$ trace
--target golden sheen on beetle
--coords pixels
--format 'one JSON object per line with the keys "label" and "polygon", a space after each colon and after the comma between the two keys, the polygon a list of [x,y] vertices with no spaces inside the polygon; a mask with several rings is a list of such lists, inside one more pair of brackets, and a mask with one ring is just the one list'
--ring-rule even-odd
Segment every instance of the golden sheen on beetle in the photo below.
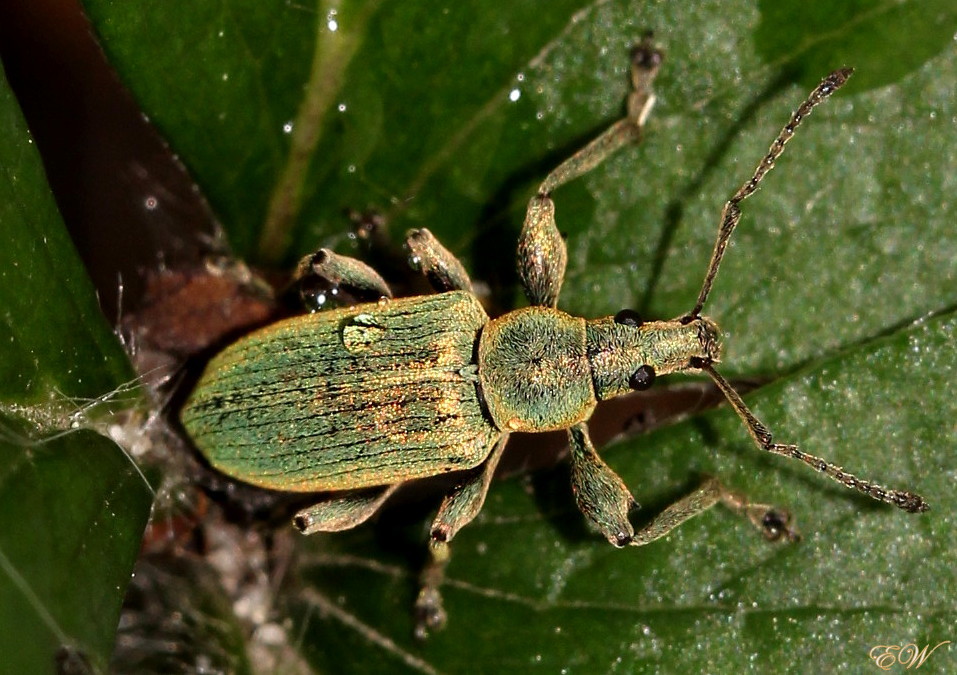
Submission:
{"label": "golden sheen on beetle", "polygon": [[440,588],[454,535],[478,514],[510,432],[569,431],[572,491],[583,515],[615,546],[641,546],[655,540],[718,502],[747,517],[768,539],[797,539],[787,513],[728,490],[713,477],[636,532],[627,515],[636,502],[620,478],[597,456],[586,425],[598,401],[650,387],[657,376],[677,372],[704,372],[717,384],[760,449],[799,460],[848,487],[910,512],[926,511],[927,503],[913,492],[885,489],[791,445],[777,443],[714,366],[720,356],[720,331],[713,321],[701,315],[728,242],[740,218],[740,203],[753,194],[799,125],[815,107],[846,82],[851,70],[830,73],[795,111],[753,173],[725,205],[713,254],[696,304],[689,313],[668,321],[643,321],[631,310],[589,321],[556,309],[568,256],[556,223],[552,191],[593,168],[620,147],[639,141],[655,99],[651,87],[663,56],[647,39],[632,49],[630,94],[627,115],[548,175],[529,204],[518,244],[518,272],[530,305],[490,320],[476,298],[464,266],[425,229],[410,231],[407,241],[414,262],[439,291],[434,295],[395,299],[384,280],[366,264],[324,249],[300,262],[296,278],[316,277],[381,297],[381,301],[299,316],[261,329],[235,343],[213,358],[181,412],[182,424],[197,447],[215,468],[241,481],[276,490],[329,493],[296,515],[294,523],[305,534],[350,529],[370,518],[401,483],[455,471],[461,477],[442,503],[430,530],[431,559],[422,574],[422,587],[416,602],[417,634],[423,636],[445,624]]}

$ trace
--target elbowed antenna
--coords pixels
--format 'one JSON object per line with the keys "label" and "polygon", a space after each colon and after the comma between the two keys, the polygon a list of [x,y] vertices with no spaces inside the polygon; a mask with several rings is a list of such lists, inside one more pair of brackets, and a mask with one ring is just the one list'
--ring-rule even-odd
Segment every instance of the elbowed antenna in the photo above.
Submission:
{"label": "elbowed antenna", "polygon": [[859,478],[845,471],[839,466],[820,458],[802,451],[795,445],[774,443],[772,435],[765,425],[757,419],[730,384],[716,371],[711,363],[698,359],[693,366],[702,370],[709,375],[727,399],[744,424],[757,445],[765,451],[799,460],[848,488],[856,490],[872,498],[895,506],[910,513],[926,512],[930,507],[919,494],[908,491],[892,490]]}
{"label": "elbowed antenna", "polygon": [[772,144],[768,152],[756,168],[750,180],[744,183],[726,204],[723,210],[718,235],[708,268],[697,302],[687,318],[692,319],[698,317],[708,297],[729,240],[742,215],[738,204],[755,192],[764,176],[771,170],[798,126],[814,107],[826,100],[832,93],[844,85],[853,72],[852,68],[844,68],[831,73],[816,87],[794,113]]}
{"label": "elbowed antenna", "polygon": [[[771,432],[747,407],[740,396],[716,370],[709,359],[693,358],[691,365],[707,373],[721,391],[743,422],[756,444],[765,451],[799,460],[848,488],[856,490],[875,499],[898,507],[905,511],[914,513],[927,511],[929,506],[920,495],[908,491],[890,490],[858,478],[832,463],[802,451],[795,445],[774,443]],[[768,152],[756,168],[751,178],[741,186],[724,207],[717,239],[699,297],[693,309],[685,318],[685,322],[697,319],[708,297],[730,238],[741,217],[740,203],[754,193],[765,175],[771,170],[798,126],[813,109],[846,83],[854,70],[848,68],[835,71],[826,77],[797,109],[772,144]]]}

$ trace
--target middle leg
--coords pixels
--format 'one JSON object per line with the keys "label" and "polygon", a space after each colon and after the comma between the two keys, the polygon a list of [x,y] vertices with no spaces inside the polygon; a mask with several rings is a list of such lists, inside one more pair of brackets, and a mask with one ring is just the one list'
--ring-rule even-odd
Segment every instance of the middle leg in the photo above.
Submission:
{"label": "middle leg", "polygon": [[414,268],[422,272],[438,293],[455,290],[473,291],[472,283],[464,267],[458,259],[440,243],[427,228],[408,230],[406,245],[410,253],[410,262]]}
{"label": "middle leg", "polygon": [[481,510],[492,478],[508,439],[508,434],[503,434],[498,440],[485,462],[465,475],[463,479],[444,500],[432,525],[429,545],[430,559],[421,575],[421,589],[416,602],[417,625],[415,630],[416,638],[425,639],[430,631],[442,629],[446,620],[440,589],[451,554],[450,542],[460,529],[473,520]]}

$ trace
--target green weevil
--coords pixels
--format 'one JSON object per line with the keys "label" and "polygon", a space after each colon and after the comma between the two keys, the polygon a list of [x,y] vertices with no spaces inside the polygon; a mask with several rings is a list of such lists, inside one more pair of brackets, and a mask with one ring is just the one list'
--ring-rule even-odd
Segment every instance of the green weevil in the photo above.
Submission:
{"label": "green weevil", "polygon": [[627,515],[636,503],[624,483],[595,452],[586,424],[599,401],[651,386],[657,376],[678,372],[704,372],[714,381],[761,450],[800,460],[846,486],[910,512],[926,511],[927,503],[913,492],[885,489],[791,445],[775,443],[769,430],[751,413],[735,390],[714,368],[721,354],[719,328],[701,313],[740,213],[740,203],[753,194],[803,119],[848,79],[850,69],[838,70],[824,79],[795,111],[751,176],[724,206],[716,243],[698,299],[691,312],[669,321],[641,321],[632,310],[589,321],[556,309],[566,263],[566,246],[556,226],[552,191],[587,172],[622,146],[640,140],[654,97],[651,86],[663,56],[647,39],[633,49],[627,115],[549,174],[529,203],[518,246],[518,272],[530,305],[490,320],[474,294],[469,276],[458,260],[425,229],[411,230],[406,241],[414,264],[430,278],[438,294],[395,299],[383,279],[365,263],[324,249],[300,262],[297,278],[314,276],[380,296],[380,301],[299,316],[268,326],[236,342],[213,358],[180,414],[185,430],[213,467],[241,481],[283,491],[332,493],[320,502],[297,513],[293,523],[304,533],[345,530],[369,519],[400,484],[414,479],[459,471],[460,479],[442,503],[430,530],[431,561],[425,568],[416,605],[419,636],[446,622],[439,589],[450,554],[449,542],[480,510],[510,432],[569,430],[572,490],[580,511],[614,546],[641,546],[657,539],[691,517],[720,502],[745,516],[770,538],[796,538],[787,513],[731,492],[713,477],[636,532]]}

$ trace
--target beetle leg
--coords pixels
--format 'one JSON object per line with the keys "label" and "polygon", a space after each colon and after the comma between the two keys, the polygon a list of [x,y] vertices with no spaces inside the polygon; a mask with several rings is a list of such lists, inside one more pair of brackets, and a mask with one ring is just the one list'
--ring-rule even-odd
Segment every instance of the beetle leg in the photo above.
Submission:
{"label": "beetle leg", "polygon": [[635,534],[630,544],[634,546],[640,546],[650,543],[667,534],[680,524],[719,503],[744,516],[771,541],[785,539],[796,542],[800,536],[792,526],[792,520],[789,512],[764,504],[751,503],[744,495],[730,491],[714,477],[708,479],[693,492],[669,506]]}
{"label": "beetle leg", "polygon": [[564,276],[567,259],[567,254],[565,242],[556,225],[554,203],[547,194],[541,193],[532,198],[528,204],[525,221],[519,238],[518,249],[518,273],[526,295],[532,305],[552,307],[556,306]]}
{"label": "beetle leg", "polygon": [[473,292],[472,283],[465,269],[459,260],[440,243],[428,229],[422,228],[408,230],[406,244],[410,253],[410,262],[414,268],[422,272],[437,291],[442,292],[457,290]]}
{"label": "beetle leg", "polygon": [[417,625],[415,630],[416,638],[425,639],[430,631],[442,629],[446,620],[440,589],[450,557],[450,542],[460,529],[473,520],[481,510],[492,478],[507,441],[508,434],[503,434],[496,442],[490,454],[482,464],[469,472],[445,498],[432,525],[429,545],[430,559],[421,575],[421,589],[416,602]]}
{"label": "beetle leg", "polygon": [[786,511],[764,504],[753,503],[743,495],[728,490],[716,478],[709,478],[695,491],[666,508],[649,523],[636,532],[628,519],[628,513],[636,504],[624,483],[599,457],[592,446],[584,422],[570,428],[572,464],[572,487],[579,509],[614,546],[642,546],[662,537],[687,520],[719,503],[744,516],[770,540],[786,539],[792,541],[799,539],[797,531],[791,527],[791,515]]}
{"label": "beetle leg", "polygon": [[[392,298],[392,292],[381,276],[368,265],[354,258],[337,254],[328,249],[321,249],[315,253],[300,259],[291,284],[299,286],[301,299],[311,310],[316,311],[323,308],[327,294],[336,295],[341,285],[373,301],[383,297]],[[325,287],[320,290],[315,287],[317,279]]]}
{"label": "beetle leg", "polygon": [[637,505],[624,483],[597,454],[589,438],[587,427],[583,422],[569,428],[572,468],[571,476],[573,493],[579,509],[613,545],[620,547],[631,543],[634,536],[634,530],[628,518],[628,512]]}
{"label": "beetle leg", "polygon": [[299,511],[294,517],[293,522],[297,529],[307,535],[319,532],[332,532],[346,530],[356,527],[374,515],[382,505],[398,488],[398,484],[353,492],[341,496],[329,498]]}
{"label": "beetle leg", "polygon": [[663,58],[663,53],[653,46],[649,35],[631,51],[631,76],[633,88],[628,100],[626,117],[618,121],[548,174],[529,203],[518,246],[518,272],[530,304],[554,307],[557,303],[567,260],[566,246],[555,220],[555,208],[550,196],[555,189],[591,170],[623,146],[640,140],[644,126],[655,100],[652,90],[652,84]]}

